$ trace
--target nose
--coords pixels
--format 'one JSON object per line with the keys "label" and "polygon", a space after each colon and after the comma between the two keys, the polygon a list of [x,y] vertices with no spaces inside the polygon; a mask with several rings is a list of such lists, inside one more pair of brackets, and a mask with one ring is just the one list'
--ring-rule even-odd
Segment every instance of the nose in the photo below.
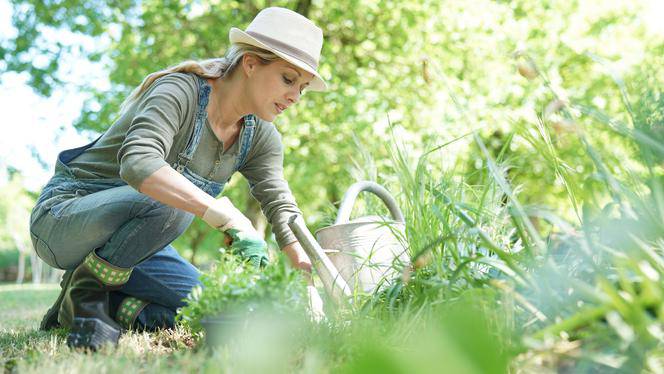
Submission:
{"label": "nose", "polygon": [[286,98],[290,105],[297,103],[299,101],[301,94],[299,90],[300,89],[295,88],[288,91]]}

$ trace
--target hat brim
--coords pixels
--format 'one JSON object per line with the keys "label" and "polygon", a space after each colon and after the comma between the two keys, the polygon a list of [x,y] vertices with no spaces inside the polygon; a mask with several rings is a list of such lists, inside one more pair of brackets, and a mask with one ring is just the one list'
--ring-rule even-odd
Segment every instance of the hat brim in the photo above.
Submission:
{"label": "hat brim", "polygon": [[240,29],[233,27],[229,33],[229,38],[231,43],[243,43],[256,46],[269,51],[273,53],[288,62],[314,75],[314,77],[307,88],[308,91],[327,91],[327,85],[318,72],[307,64],[296,58],[263,43]]}

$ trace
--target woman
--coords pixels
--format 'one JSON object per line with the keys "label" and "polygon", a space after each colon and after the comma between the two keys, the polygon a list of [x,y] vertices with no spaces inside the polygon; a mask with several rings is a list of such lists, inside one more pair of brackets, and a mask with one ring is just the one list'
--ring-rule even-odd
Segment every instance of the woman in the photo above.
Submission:
{"label": "woman", "polygon": [[249,182],[252,195],[259,201],[281,247],[295,267],[310,271],[311,263],[287,226],[287,219],[293,214],[301,214],[283,176],[283,154],[280,135],[270,122],[291,105],[297,103],[304,89],[322,91],[326,85],[316,70],[322,46],[322,31],[305,17],[284,8],[267,8],[260,12],[244,32],[234,27],[230,32],[231,45],[224,58],[195,62],[186,62],[166,70],[150,74],[123,104],[120,117],[99,139],[83,147],[65,151],[59,154],[54,175],[45,187],[31,215],[31,235],[37,254],[50,265],[67,270],[61,283],[62,293],[42,322],[42,330],[60,326],[70,328],[69,346],[96,349],[103,343],[117,344],[121,329],[139,328],[148,329],[173,326],[175,312],[191,289],[198,284],[198,271],[176,253],[170,243],[182,234],[196,215],[225,234],[230,247],[258,267],[267,264],[266,244],[247,218],[226,198],[215,199],[235,170],[241,172]]}

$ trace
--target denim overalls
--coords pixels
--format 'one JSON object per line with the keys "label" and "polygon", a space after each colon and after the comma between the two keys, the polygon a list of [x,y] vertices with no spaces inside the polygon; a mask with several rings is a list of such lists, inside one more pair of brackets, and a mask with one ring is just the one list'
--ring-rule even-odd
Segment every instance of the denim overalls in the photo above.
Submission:
{"label": "denim overalls", "polygon": [[[63,269],[72,269],[78,266],[88,253],[97,248],[98,255],[112,264],[121,267],[135,267],[130,278],[120,291],[111,293],[111,308],[129,295],[151,303],[139,314],[138,321],[144,325],[157,324],[172,326],[176,309],[184,304],[183,300],[195,285],[199,284],[199,271],[180,256],[170,243],[182,234],[195,217],[191,214],[168,206],[140,193],[120,179],[76,179],[67,164],[96,143],[98,139],[85,146],[61,152],[58,156],[54,175],[44,188],[32,212],[30,222],[31,237],[37,254],[51,266]],[[207,118],[207,106],[211,88],[205,79],[199,77],[199,97],[194,128],[185,148],[178,156],[172,167],[202,190],[214,197],[219,196],[226,182],[208,180],[192,172],[188,167],[199,144]],[[238,171],[245,162],[251,146],[257,120],[252,114],[243,118],[244,123],[239,136],[239,154],[233,170]]]}

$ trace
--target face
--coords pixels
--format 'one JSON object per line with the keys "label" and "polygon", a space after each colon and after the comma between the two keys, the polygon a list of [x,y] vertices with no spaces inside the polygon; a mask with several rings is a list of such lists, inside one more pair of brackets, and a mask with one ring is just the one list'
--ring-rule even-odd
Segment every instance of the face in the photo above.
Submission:
{"label": "face", "polygon": [[243,66],[247,78],[248,90],[248,97],[254,114],[267,121],[273,121],[275,117],[292,105],[298,102],[303,92],[313,79],[314,75],[281,59],[277,60],[266,65],[262,64],[254,56],[248,55],[245,59]]}

